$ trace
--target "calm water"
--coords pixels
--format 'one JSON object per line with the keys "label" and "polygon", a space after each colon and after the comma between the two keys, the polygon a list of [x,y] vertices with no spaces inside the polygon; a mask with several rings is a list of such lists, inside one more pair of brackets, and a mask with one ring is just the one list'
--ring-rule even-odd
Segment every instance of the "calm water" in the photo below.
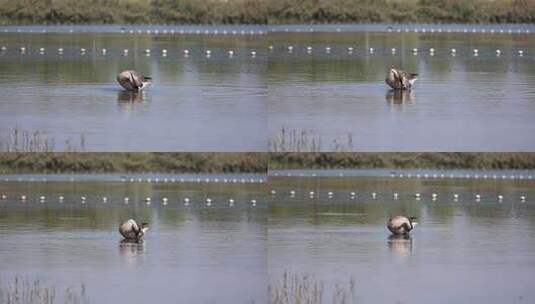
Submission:
{"label": "calm water", "polygon": [[[266,151],[266,46],[258,27],[182,27],[172,34],[159,27],[159,34],[154,34],[154,28],[144,26],[142,34],[121,33],[118,27],[46,27],[47,34],[37,27],[25,27],[21,33],[12,28],[7,32],[0,31],[0,44],[8,48],[0,54],[0,64],[3,74],[0,84],[0,140],[6,141],[9,134],[15,129],[41,133],[41,137],[54,142],[53,147],[57,150],[73,149],[91,151]],[[126,94],[116,82],[116,74],[123,69],[134,69],[152,77],[154,84],[142,94]],[[219,29],[218,34],[196,34],[196,32],[213,31]],[[26,47],[26,54],[21,54],[19,47]],[[234,50],[234,56],[229,59],[228,50]],[[183,55],[185,48],[190,52],[188,58]],[[58,48],[64,48],[63,55],[58,54]],[[145,54],[146,48],[151,50],[150,57]],[[167,56],[162,56],[162,49],[167,49]],[[210,58],[205,55],[206,49],[211,51]],[[80,48],[86,48],[85,54],[81,55]],[[124,56],[123,49],[129,49],[128,55]],[[106,55],[101,54],[103,47],[107,49]],[[40,54],[40,48],[45,48],[44,54]],[[151,28],[151,35],[145,32]]]}
{"label": "calm water", "polygon": [[[185,183],[181,184],[129,183],[109,181],[57,182],[1,182],[0,193],[8,194],[8,199],[0,202],[0,277],[3,283],[10,282],[14,276],[43,280],[46,284],[55,288],[58,302],[63,302],[61,297],[67,287],[78,288],[83,282],[89,303],[266,303],[266,243],[265,191],[261,184],[234,185]],[[119,223],[129,217],[151,223],[143,245],[123,244],[117,230]],[[23,194],[28,195],[27,202],[21,202],[19,198]],[[145,197],[152,197],[151,205],[145,204]],[[212,206],[206,206],[206,198],[212,198]],[[190,205],[185,207],[183,200],[190,197]],[[229,197],[235,200],[234,207],[229,206]],[[129,204],[124,204],[124,196],[131,198]],[[161,202],[165,196],[169,200],[166,206]],[[41,204],[39,196],[46,196],[46,201]],[[109,199],[107,203],[101,202],[104,195]],[[57,200],[60,195],[65,197],[62,203]],[[253,199],[257,200],[257,206],[250,204]],[[86,202],[82,203],[81,196],[86,196]]]}
{"label": "calm water", "polygon": [[[56,150],[118,151],[236,151],[295,150],[422,151],[532,151],[535,147],[533,139],[535,106],[535,42],[533,25],[505,26],[470,26],[465,34],[463,26],[409,25],[388,29],[387,25],[349,26],[274,26],[269,29],[259,26],[231,27],[175,27],[155,26],[133,27],[108,26],[16,27],[0,28],[1,45],[8,49],[0,52],[0,66],[4,72],[0,85],[0,139],[4,150],[14,130],[39,133],[39,142],[45,141]],[[117,71],[132,67],[155,78],[153,86],[142,94],[135,95],[122,92],[115,79]],[[393,93],[384,83],[385,71],[392,65],[421,75],[413,92]],[[456,56],[449,54],[452,48],[456,48]],[[413,55],[412,48],[419,49],[418,55]],[[432,57],[429,52],[430,47],[436,49]],[[186,58],[183,53],[186,48],[190,53]],[[479,49],[478,56],[474,56],[473,49]],[[501,56],[496,56],[496,49],[501,49]],[[58,54],[58,48],[64,48],[63,54]]]}
{"label": "calm water", "polygon": [[[528,303],[535,301],[535,294],[531,282],[535,268],[535,194],[533,181],[504,181],[449,179],[426,180],[418,179],[395,179],[388,177],[271,177],[269,187],[277,192],[269,199],[268,224],[268,251],[269,281],[272,286],[279,286],[284,273],[300,276],[307,275],[324,286],[324,302],[331,303],[335,289],[349,294],[347,303],[351,303],[350,282],[354,281],[354,299],[359,303]],[[385,226],[388,217],[395,214],[406,214],[418,217],[420,225],[413,232],[410,239],[390,239]],[[413,195],[421,192],[421,199],[417,201]],[[350,192],[356,192],[355,200],[350,198]],[[454,202],[453,194],[459,194],[459,200]],[[522,195],[527,197],[526,202],[519,202]],[[503,201],[498,202],[497,195],[503,195]],[[432,192],[437,194],[436,201],[432,200]],[[309,197],[310,190],[315,192],[314,198]],[[481,195],[480,202],[474,198],[477,194]],[[398,198],[394,200],[394,193],[398,193]],[[374,191],[377,198],[371,198]],[[293,189],[295,196],[289,195]]]}
{"label": "calm water", "polygon": [[[532,34],[516,34],[498,33],[499,29],[490,27],[476,27],[478,32],[485,28],[486,33],[441,33],[430,33],[430,28],[438,32],[439,26],[422,26],[427,32],[411,32],[416,26],[411,25],[408,33],[403,30],[388,32],[385,28],[370,27],[368,31],[356,26],[277,27],[268,37],[273,48],[269,53],[268,70],[269,99],[268,116],[268,133],[270,139],[283,138],[282,130],[306,134],[300,141],[309,142],[313,140],[322,144],[313,147],[301,145],[301,150],[419,151],[533,151],[535,144],[533,140],[535,107],[535,41]],[[391,92],[384,82],[387,69],[392,65],[421,75],[413,92],[399,93]],[[281,149],[292,150],[299,149],[290,136],[286,134],[286,144]],[[449,26],[449,30],[458,31],[463,27]],[[456,56],[449,54],[452,48],[456,48]],[[473,55],[473,49],[479,49],[478,57]],[[413,47],[418,49],[418,55],[413,55]],[[496,56],[496,49],[501,49],[501,56]],[[433,57],[429,52],[430,47],[435,49]],[[518,56],[518,50],[523,50],[524,56]],[[374,53],[370,55],[369,48],[374,48]],[[349,47],[354,48],[352,53],[348,52]],[[396,48],[396,53],[392,54],[392,48]]]}

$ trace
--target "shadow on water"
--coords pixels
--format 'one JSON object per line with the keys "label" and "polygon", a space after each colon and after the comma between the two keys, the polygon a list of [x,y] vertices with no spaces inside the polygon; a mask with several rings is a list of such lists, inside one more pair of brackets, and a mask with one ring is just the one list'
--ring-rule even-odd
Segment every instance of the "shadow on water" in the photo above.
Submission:
{"label": "shadow on water", "polygon": [[404,257],[408,256],[412,253],[413,245],[413,240],[411,236],[409,235],[390,235],[388,238],[388,246],[391,251],[399,255]]}
{"label": "shadow on water", "polygon": [[123,91],[119,91],[117,97],[117,101],[119,104],[126,103],[141,103],[143,102],[144,94],[143,92],[137,92]]}
{"label": "shadow on water", "polygon": [[412,103],[414,99],[414,94],[412,90],[398,90],[390,89],[387,93],[385,97],[386,100],[388,104],[397,104]]}

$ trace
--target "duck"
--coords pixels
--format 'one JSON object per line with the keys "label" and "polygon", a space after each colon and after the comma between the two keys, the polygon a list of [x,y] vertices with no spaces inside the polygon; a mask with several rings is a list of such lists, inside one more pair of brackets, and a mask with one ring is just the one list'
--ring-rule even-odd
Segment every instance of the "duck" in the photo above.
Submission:
{"label": "duck", "polygon": [[117,76],[117,80],[122,87],[128,91],[137,92],[147,87],[151,82],[152,78],[150,77],[144,76],[137,72],[133,70],[126,70],[121,72]]}
{"label": "duck", "polygon": [[398,70],[392,67],[387,75],[385,81],[392,89],[397,90],[404,90],[411,89],[414,85],[414,84],[417,79],[418,74],[410,73],[400,70]]}
{"label": "duck", "polygon": [[411,230],[413,230],[418,223],[417,224],[416,220],[418,218],[414,217],[396,216],[391,218],[390,218],[387,223],[387,227],[390,232],[395,235],[408,235]]}
{"label": "duck", "polygon": [[148,223],[143,223],[139,226],[134,219],[129,219],[120,225],[119,230],[120,233],[125,239],[130,240],[134,240],[138,242],[142,240],[143,237],[148,230]]}

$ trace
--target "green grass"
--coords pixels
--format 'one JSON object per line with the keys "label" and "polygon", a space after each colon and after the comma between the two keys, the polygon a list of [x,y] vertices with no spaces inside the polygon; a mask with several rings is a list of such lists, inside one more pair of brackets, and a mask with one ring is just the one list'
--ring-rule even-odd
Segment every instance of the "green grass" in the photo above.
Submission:
{"label": "green grass", "polygon": [[535,1],[531,0],[358,0],[39,0],[0,0],[0,24],[85,24],[89,23],[108,24],[115,23],[120,24],[131,23],[144,24],[148,23],[159,24],[259,24],[304,23],[417,23],[535,23]]}
{"label": "green grass", "polygon": [[125,172],[167,172],[172,173],[176,172],[207,173],[262,173],[267,171],[267,159],[266,154],[260,153],[0,153],[0,174],[13,173],[100,173]]}
{"label": "green grass", "polygon": [[376,168],[401,169],[535,169],[535,153],[269,153],[269,169],[332,169],[355,168],[371,169]]}
{"label": "green grass", "polygon": [[356,153],[348,152],[326,153],[305,153],[289,152],[267,153],[72,153],[0,153],[0,174],[25,173],[87,173],[142,172],[240,173],[265,173],[268,167],[272,169],[340,169],[344,168],[369,169],[377,168],[396,169],[535,169],[535,153]]}

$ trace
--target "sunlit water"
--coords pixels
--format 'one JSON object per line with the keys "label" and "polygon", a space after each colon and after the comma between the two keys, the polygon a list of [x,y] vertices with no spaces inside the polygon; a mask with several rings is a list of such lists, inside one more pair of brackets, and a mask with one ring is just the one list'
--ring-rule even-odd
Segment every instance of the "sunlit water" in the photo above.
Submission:
{"label": "sunlit water", "polygon": [[[268,37],[273,48],[269,53],[268,68],[269,103],[268,114],[268,133],[271,140],[281,137],[282,130],[308,133],[303,140],[321,142],[313,150],[405,151],[532,151],[535,147],[533,140],[535,107],[535,40],[532,35],[534,27],[526,26],[521,33],[507,34],[508,26],[476,27],[477,33],[463,33],[463,26],[447,26],[412,25],[394,27],[390,32],[378,26],[279,26]],[[384,81],[387,70],[392,66],[420,75],[412,92],[391,92]],[[298,145],[286,137],[286,143],[277,149],[298,150]],[[311,150],[310,145],[300,145],[302,150]],[[462,32],[447,33],[446,29]],[[496,49],[501,51],[500,57],[496,55]],[[455,55],[451,55],[451,49],[455,49]],[[427,28],[423,34],[421,28]]]}
{"label": "sunlit water", "polygon": [[[266,243],[265,192],[262,184],[230,185],[211,183],[129,183],[113,181],[37,182],[9,182],[0,183],[0,193],[8,195],[7,200],[0,200],[0,277],[5,287],[16,276],[33,280],[38,279],[55,288],[58,302],[63,303],[63,291],[69,287],[75,289],[84,284],[88,303],[266,303]],[[131,218],[151,223],[143,245],[123,244],[117,229],[122,220]],[[20,201],[20,195],[27,195],[27,201]],[[184,198],[190,198],[189,205],[185,205]],[[146,202],[146,197],[151,197],[150,206]],[[129,203],[125,204],[124,197],[129,197]],[[229,199],[233,199],[235,204],[229,205]],[[41,196],[45,196],[45,201],[41,202]],[[168,197],[167,205],[162,201]]]}
{"label": "sunlit water", "polygon": [[[526,303],[535,301],[535,293],[530,282],[535,272],[535,213],[533,181],[442,179],[403,179],[377,176],[373,177],[270,177],[269,188],[276,191],[269,200],[268,223],[268,260],[270,285],[279,286],[285,272],[291,275],[306,276],[324,285],[323,301],[332,303],[334,290],[344,290],[347,303],[387,303]],[[391,239],[385,226],[388,217],[400,214],[417,216],[419,224],[408,239]],[[354,293],[349,292],[351,279],[354,283]],[[420,200],[415,199],[415,193],[420,193]],[[520,196],[525,196],[526,200],[522,202]],[[352,199],[351,192],[356,192]]]}
{"label": "sunlit water", "polygon": [[[23,33],[9,27],[9,32],[0,31],[1,45],[8,49],[0,52],[0,65],[3,74],[0,83],[2,94],[0,98],[0,135],[3,141],[16,129],[33,133],[39,131],[41,137],[53,142],[53,148],[60,151],[68,149],[91,151],[266,151],[266,48],[259,27],[221,27],[215,35],[213,27],[182,27],[172,34],[159,29],[159,34],[154,34],[154,28],[144,27],[142,34],[121,33],[118,27],[78,26],[70,33],[71,27],[41,27],[48,32],[42,33],[39,27],[23,27]],[[125,93],[116,81],[117,73],[126,69],[134,69],[153,78],[153,85],[141,94]],[[190,51],[187,57],[183,51]],[[152,33],[145,33],[150,28]],[[228,56],[231,49],[233,56]],[[63,49],[62,55],[57,51]],[[163,56],[164,49],[168,52]]]}

